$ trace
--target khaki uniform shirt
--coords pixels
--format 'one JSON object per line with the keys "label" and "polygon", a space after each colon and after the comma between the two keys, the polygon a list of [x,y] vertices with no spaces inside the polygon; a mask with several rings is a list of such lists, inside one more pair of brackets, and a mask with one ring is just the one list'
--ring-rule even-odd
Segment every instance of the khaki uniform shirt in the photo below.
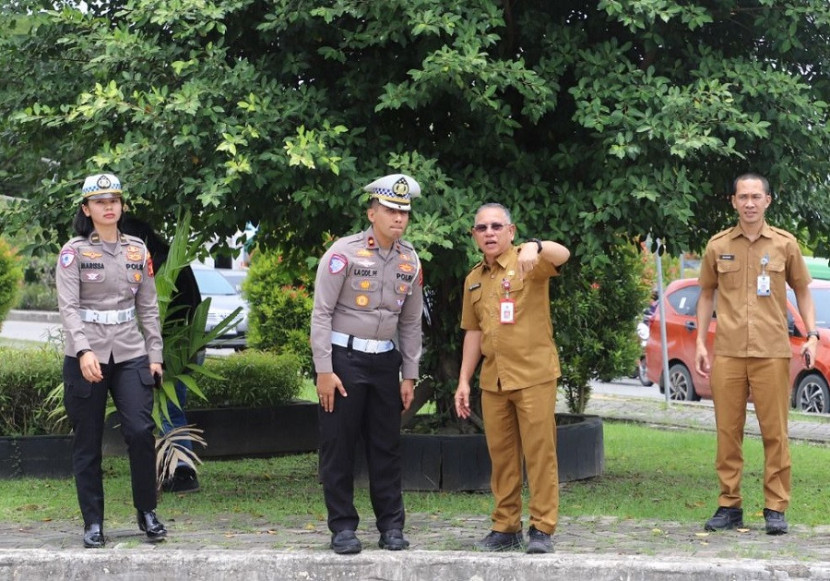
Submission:
{"label": "khaki uniform shirt", "polygon": [[336,331],[364,339],[395,340],[402,357],[402,374],[404,379],[418,379],[422,345],[421,322],[423,303],[422,272],[418,257],[411,245],[401,239],[388,251],[379,250],[371,226],[367,231],[342,238],[336,241],[323,256],[317,269],[311,325],[311,339],[314,365],[318,373],[332,373],[331,350],[331,332]]}
{"label": "khaki uniform shirt", "polygon": [[[97,233],[93,232],[88,238],[74,237],[62,247],[56,270],[56,280],[59,308],[65,336],[65,354],[74,358],[80,350],[92,349],[102,364],[108,363],[111,355],[115,364],[147,354],[151,363],[162,363],[162,340],[155,282],[148,251],[143,241],[137,237],[121,234],[119,242],[114,244],[114,252],[109,251],[101,241]],[[136,319],[122,323],[107,325],[82,321],[79,312],[81,308],[101,311],[130,309],[136,308]]]}
{"label": "khaki uniform shirt", "polygon": [[[540,259],[534,269],[521,281],[518,276],[518,247],[512,247],[497,258],[493,267],[488,267],[484,261],[475,266],[465,279],[462,312],[461,329],[482,331],[481,351],[484,358],[480,375],[481,389],[490,391],[522,389],[560,378],[561,373],[557,349],[554,340],[550,310],[549,279],[559,274],[558,269],[546,260]],[[514,324],[500,323],[500,300],[505,297],[504,281],[509,281],[509,298],[514,300]]]}
{"label": "khaki uniform shirt", "polygon": [[[759,238],[752,242],[745,237],[739,225],[716,234],[708,243],[702,260],[699,281],[702,288],[717,290],[716,311],[717,328],[714,346],[714,354],[728,357],[791,358],[787,317],[787,284],[794,289],[805,286],[812,281],[795,238],[786,231],[764,224]],[[758,296],[758,277],[762,271],[761,260],[768,256],[766,272],[770,279],[770,296]]]}

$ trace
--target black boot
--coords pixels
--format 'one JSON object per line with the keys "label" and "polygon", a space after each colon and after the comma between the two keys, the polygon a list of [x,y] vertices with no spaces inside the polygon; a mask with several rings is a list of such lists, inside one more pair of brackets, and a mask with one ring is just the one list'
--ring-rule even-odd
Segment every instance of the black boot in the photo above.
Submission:
{"label": "black boot", "polygon": [[155,511],[137,511],[137,520],[140,530],[146,533],[147,537],[153,540],[163,540],[167,533],[166,529],[162,523],[157,518]]}
{"label": "black boot", "polygon": [[84,531],[83,540],[84,547],[89,548],[103,548],[105,544],[105,541],[101,525],[96,522],[85,527]]}

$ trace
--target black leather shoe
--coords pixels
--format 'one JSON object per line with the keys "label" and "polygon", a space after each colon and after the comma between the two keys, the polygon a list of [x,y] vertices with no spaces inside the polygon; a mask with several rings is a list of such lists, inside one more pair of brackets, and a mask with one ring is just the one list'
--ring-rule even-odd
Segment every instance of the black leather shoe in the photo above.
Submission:
{"label": "black leather shoe", "polygon": [[96,522],[85,527],[84,531],[83,540],[84,547],[89,548],[103,548],[105,544],[105,539],[102,530],[102,526]]}
{"label": "black leather shoe", "polygon": [[553,548],[550,534],[545,533],[531,526],[528,533],[528,543],[526,552],[530,554],[538,554],[549,553],[553,551]]}
{"label": "black leather shoe", "polygon": [[378,545],[383,549],[396,551],[397,550],[403,550],[409,547],[409,541],[405,539],[401,529],[391,529],[381,533]]}
{"label": "black leather shoe", "polygon": [[764,508],[763,513],[765,521],[765,529],[767,534],[772,535],[778,535],[788,533],[788,525],[784,513],[770,509]]}
{"label": "black leather shoe", "polygon": [[350,530],[344,530],[333,534],[330,546],[333,551],[338,554],[356,554],[361,552],[362,546],[354,531]]}
{"label": "black leather shoe", "polygon": [[167,533],[166,528],[157,518],[155,511],[137,511],[137,517],[138,525],[141,531],[145,532],[148,538],[152,540],[163,540]]}
{"label": "black leather shoe", "polygon": [[719,507],[713,516],[705,524],[704,529],[707,531],[715,531],[739,528],[743,528],[743,510],[740,508]]}
{"label": "black leather shoe", "polygon": [[521,548],[523,544],[523,540],[521,531],[514,533],[504,533],[495,531],[491,531],[486,537],[474,544],[475,549],[481,551],[506,551]]}

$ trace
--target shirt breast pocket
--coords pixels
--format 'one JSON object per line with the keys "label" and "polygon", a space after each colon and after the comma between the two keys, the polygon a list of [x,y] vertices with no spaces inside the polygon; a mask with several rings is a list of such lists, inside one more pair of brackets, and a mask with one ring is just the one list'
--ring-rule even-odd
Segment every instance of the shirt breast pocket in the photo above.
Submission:
{"label": "shirt breast pocket", "polygon": [[742,274],[742,266],[735,260],[720,260],[717,262],[718,282],[719,287],[730,290],[735,290],[741,288],[742,284],[741,276]]}
{"label": "shirt breast pocket", "polygon": [[766,270],[770,278],[770,287],[773,293],[779,293],[786,292],[786,286],[785,263],[778,261],[771,261],[767,266]]}
{"label": "shirt breast pocket", "polygon": [[351,300],[356,308],[369,310],[378,308],[380,305],[380,281],[376,279],[362,278],[352,278],[349,285],[351,292],[344,296],[347,302]]}

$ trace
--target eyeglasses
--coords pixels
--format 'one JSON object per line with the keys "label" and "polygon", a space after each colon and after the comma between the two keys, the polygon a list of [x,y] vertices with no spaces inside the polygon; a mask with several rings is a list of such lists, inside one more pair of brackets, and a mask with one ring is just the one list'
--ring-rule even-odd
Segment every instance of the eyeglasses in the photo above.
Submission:
{"label": "eyeglasses", "polygon": [[499,232],[507,225],[499,222],[494,222],[489,224],[478,224],[474,225],[473,230],[478,233],[482,233],[487,232],[488,228],[495,232]]}

